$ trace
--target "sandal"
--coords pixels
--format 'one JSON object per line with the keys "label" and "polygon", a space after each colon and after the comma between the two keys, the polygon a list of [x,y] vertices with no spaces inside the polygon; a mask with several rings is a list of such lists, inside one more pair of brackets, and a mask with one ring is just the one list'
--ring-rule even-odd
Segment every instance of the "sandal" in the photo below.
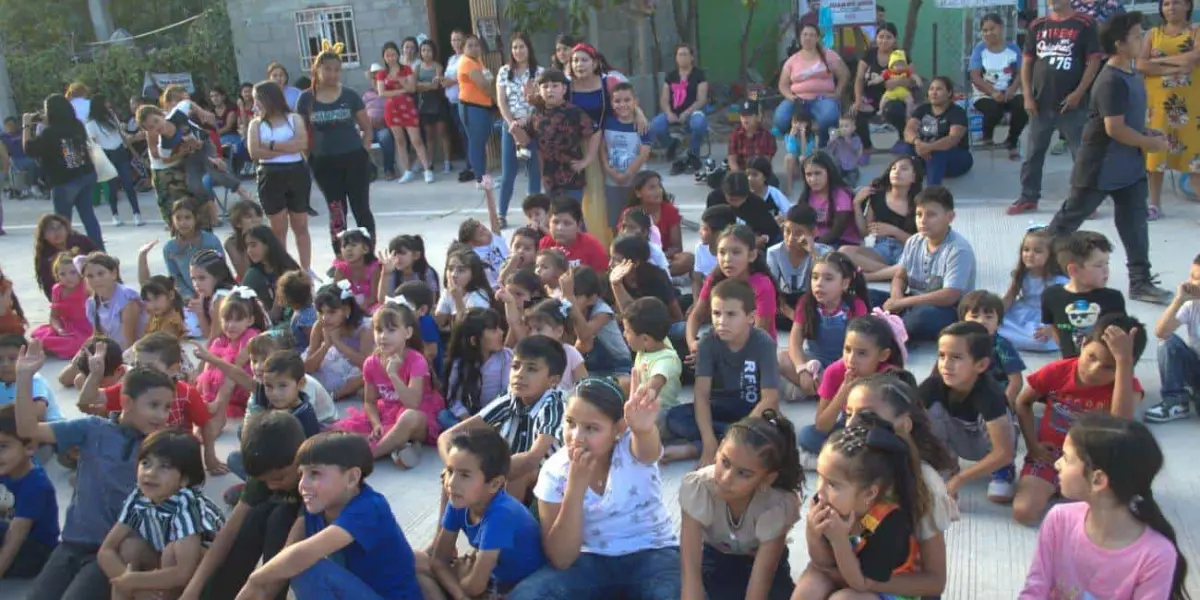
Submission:
{"label": "sandal", "polygon": [[1159,206],[1149,205],[1147,212],[1147,221],[1157,221],[1164,216]]}

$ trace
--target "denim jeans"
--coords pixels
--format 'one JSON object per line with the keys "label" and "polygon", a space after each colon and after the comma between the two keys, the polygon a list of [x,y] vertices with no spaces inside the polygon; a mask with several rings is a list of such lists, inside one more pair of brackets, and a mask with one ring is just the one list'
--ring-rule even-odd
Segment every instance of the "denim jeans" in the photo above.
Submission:
{"label": "denim jeans", "polygon": [[457,102],[450,102],[450,111],[455,129],[458,133],[465,144],[467,137],[467,133],[463,123],[460,111],[461,103]]}
{"label": "denim jeans", "polygon": [[[219,564],[205,586],[202,598],[209,600],[227,599],[236,597],[258,564],[270,561],[284,546],[288,535],[296,519],[300,504],[274,499],[270,499],[250,508],[223,562]],[[286,588],[272,600],[286,600],[288,595]],[[107,592],[108,586],[103,584],[102,589]]]}
{"label": "denim jeans", "polygon": [[1193,394],[1200,395],[1200,355],[1179,336],[1173,334],[1161,342],[1158,348],[1157,359],[1161,382],[1161,394],[1164,404],[1168,406],[1184,404],[1188,401],[1187,387],[1191,387]]}
{"label": "denim jeans", "polygon": [[[501,127],[501,159],[502,177],[499,201],[499,214],[501,218],[506,217],[514,190],[515,182],[521,163],[516,154],[517,149],[515,140],[506,127]],[[528,195],[541,193],[541,178],[539,158],[536,143],[532,142],[525,147],[532,153],[525,162],[527,166],[526,172],[528,179]]]}
{"label": "denim jeans", "polygon": [[306,570],[291,579],[290,586],[297,600],[383,600],[383,597],[347,569],[327,557],[318,561]]}
{"label": "denim jeans", "polygon": [[[686,403],[670,408],[667,413],[665,419],[667,429],[674,437],[683,439],[690,442],[697,448],[702,448],[701,432],[696,422],[694,403]],[[729,427],[739,420],[749,415],[753,410],[755,405],[741,401],[710,401],[711,416],[713,430],[718,440],[722,438]]]}
{"label": "denim jeans", "polygon": [[1107,196],[1113,199],[1115,225],[1126,254],[1131,283],[1139,283],[1150,279],[1149,242],[1147,217],[1148,199],[1148,185],[1145,178],[1119,190],[1102,190],[1072,186],[1069,196],[1063,203],[1047,228],[1052,236],[1059,238],[1077,230],[1091,214],[1097,210]]}
{"label": "denim jeans", "polygon": [[643,600],[679,600],[681,592],[680,554],[677,547],[647,550],[619,556],[604,556],[582,552],[571,566],[562,571],[547,565],[518,584],[507,596],[507,600],[576,600],[624,598]]}
{"label": "denim jeans", "polygon": [[[708,598],[719,600],[730,598],[744,598],[754,569],[755,555],[727,554],[706,543],[703,545],[702,564],[702,578]],[[794,583],[791,574],[788,550],[785,546],[775,569],[766,598],[770,600],[789,600],[794,590]]]}
{"label": "denim jeans", "polygon": [[107,576],[96,561],[98,547],[62,541],[50,554],[47,561],[35,579],[30,590],[25,597],[30,600],[107,600],[110,596],[110,588]]}
{"label": "denim jeans", "polygon": [[[700,156],[702,145],[708,133],[708,124],[706,115],[701,112],[693,112],[690,116],[686,125],[689,136],[689,153],[696,156]],[[668,146],[673,142],[670,133],[670,124],[665,113],[659,113],[650,123],[650,133],[655,140],[664,146]]]}
{"label": "denim jeans", "polygon": [[1059,132],[1066,143],[1072,159],[1081,142],[1083,129],[1088,117],[1088,111],[1084,106],[1064,113],[1057,111],[1040,110],[1029,121],[1026,157],[1021,167],[1021,200],[1037,202],[1040,198],[1043,176],[1044,161],[1055,131]]}
{"label": "denim jeans", "polygon": [[132,168],[130,152],[123,145],[113,150],[104,150],[106,155],[116,170],[118,175],[117,180],[110,181],[107,190],[107,199],[114,215],[118,215],[117,185],[118,181],[123,188],[132,208],[134,214],[141,214],[138,202],[138,194]]}
{"label": "denim jeans", "polygon": [[[806,425],[797,432],[797,441],[800,449],[812,454],[818,454],[829,436],[829,433],[823,432],[817,429],[815,425]],[[226,462],[231,465],[232,460]]]}
{"label": "denim jeans", "polygon": [[917,341],[932,341],[936,340],[942,329],[958,320],[957,310],[956,306],[943,306],[921,305],[909,309],[903,312],[902,319],[911,343]]}
{"label": "denim jeans", "polygon": [[[5,579],[30,579],[35,577],[40,573],[47,562],[53,549],[32,536],[27,536],[18,548],[17,552],[4,576]],[[0,519],[0,540],[5,537],[11,525],[11,520]]]}
{"label": "denim jeans", "polygon": [[817,129],[819,144],[822,148],[828,143],[830,130],[837,126],[840,115],[839,103],[835,98],[821,96],[810,100],[783,100],[775,110],[773,121],[773,128],[778,135],[782,135],[790,131],[792,115],[794,110],[807,110]]}
{"label": "denim jeans", "polygon": [[460,103],[460,114],[467,137],[467,149],[468,163],[478,182],[482,180],[483,175],[487,173],[486,154],[486,144],[493,130],[494,119],[491,109],[465,103]]}
{"label": "denim jeans", "polygon": [[394,137],[390,129],[386,127],[381,127],[373,129],[373,141],[379,145],[382,157],[382,166],[384,173],[396,174],[396,150]]}
{"label": "denim jeans", "polygon": [[94,171],[63,184],[54,186],[52,190],[53,205],[55,213],[71,221],[73,209],[78,212],[87,236],[94,241],[97,249],[101,251],[105,251],[100,226],[92,202],[92,198],[97,182],[97,177]]}
{"label": "denim jeans", "polygon": [[[923,159],[926,170],[925,183],[929,185],[941,185],[944,178],[952,178],[964,175],[973,167],[973,156],[967,148],[956,147],[948,150],[933,152],[929,159]],[[912,145],[905,143],[897,146],[901,154],[916,157],[917,153]]]}

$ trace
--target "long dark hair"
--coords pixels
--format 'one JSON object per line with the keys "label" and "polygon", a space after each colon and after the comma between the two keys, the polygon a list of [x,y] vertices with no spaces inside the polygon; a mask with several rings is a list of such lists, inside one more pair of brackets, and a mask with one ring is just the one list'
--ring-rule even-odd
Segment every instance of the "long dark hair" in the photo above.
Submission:
{"label": "long dark hair", "polygon": [[77,118],[71,103],[64,95],[55,93],[45,97],[45,121],[47,126],[52,126],[66,133],[65,138],[73,139],[81,144],[86,144],[87,136],[84,126]]}
{"label": "long dark hair", "polygon": [[287,272],[301,269],[296,260],[292,258],[269,227],[265,224],[256,226],[247,231],[245,235],[254,238],[266,246],[267,251],[263,263],[277,276]]}
{"label": "long dark hair", "polygon": [[1164,464],[1163,453],[1154,436],[1144,424],[1119,418],[1105,413],[1089,412],[1079,417],[1067,434],[1083,463],[1089,476],[1095,471],[1103,471],[1108,480],[1108,486],[1118,506],[1127,506],[1134,517],[1168,539],[1176,549],[1177,559],[1170,598],[1174,600],[1191,598],[1184,586],[1188,568],[1184,554],[1179,551],[1176,532],[1153,497],[1152,483]]}
{"label": "long dark hair", "polygon": [[[832,157],[826,151],[818,150],[804,159],[800,166],[801,174],[809,164],[826,170],[827,176],[827,184],[825,194],[827,198],[827,208],[823,225],[828,228],[832,226],[835,216],[835,196],[840,189],[853,196],[845,182],[840,169]],[[802,193],[797,201],[798,205],[810,205],[812,191],[807,184],[802,187]]]}
{"label": "long dark hair", "polygon": [[[489,357],[483,354],[482,346],[484,330],[501,328],[502,319],[498,313],[492,309],[470,308],[454,324],[446,350],[441,392],[448,403],[458,398],[471,415],[475,415],[490,398],[482,398],[482,367]],[[457,368],[457,378],[452,380],[451,375]]]}
{"label": "long dark hair", "polygon": [[767,472],[778,474],[772,486],[781,490],[802,493],[805,479],[799,460],[799,452],[794,425],[782,415],[771,409],[767,409],[759,416],[746,417],[733,424],[725,435],[725,442],[745,446],[755,451]]}
{"label": "long dark hair", "polygon": [[[431,267],[426,255],[424,239],[419,235],[401,234],[391,239],[388,245],[389,252],[396,254],[402,250],[406,250],[411,253],[419,253],[420,257],[413,260],[412,269],[414,275],[423,280],[428,272],[432,271],[434,275],[433,280],[438,281],[437,271]],[[402,279],[402,275],[397,273],[392,283],[397,283],[394,287],[398,287],[398,283]]]}
{"label": "long dark hair", "polygon": [[508,77],[510,82],[513,81],[514,73],[517,68],[517,65],[511,53],[511,42],[517,40],[521,40],[525,45],[527,49],[527,71],[532,78],[537,72],[538,66],[536,56],[532,42],[528,34],[522,31],[518,31],[513,33],[510,40],[509,69]]}
{"label": "long dark hair", "polygon": [[113,131],[119,129],[119,124],[109,104],[107,97],[104,94],[98,93],[91,96],[88,120],[95,121],[101,129]]}
{"label": "long dark hair", "polygon": [[869,375],[853,382],[850,391],[862,387],[875,394],[899,416],[907,415],[912,425],[909,435],[920,460],[927,463],[940,473],[951,473],[958,469],[958,462],[955,456],[951,454],[944,443],[934,434],[932,424],[923,404],[917,388],[901,374],[907,375],[907,379],[913,379],[906,371],[889,371]]}
{"label": "long dark hair", "polygon": [[556,37],[554,51],[551,55],[551,68],[561,71],[565,73],[569,65],[559,61],[557,57],[557,47],[560,45],[572,48],[583,40],[567,34],[561,34]]}
{"label": "long dark hair", "polygon": [[266,80],[253,85],[253,94],[261,110],[260,118],[265,122],[269,122],[273,117],[282,116],[286,117],[291,112],[281,88],[271,80]]}
{"label": "long dark hair", "polygon": [[826,57],[826,51],[821,40],[822,36],[822,32],[819,26],[813,23],[809,22],[807,23],[801,23],[797,31],[796,43],[801,49],[800,35],[805,29],[810,28],[814,30],[817,35],[816,50],[822,63],[832,78],[834,75]]}
{"label": "long dark hair", "polygon": [[[634,264],[632,272],[638,290],[642,293],[651,289],[671,289],[670,280],[662,269],[650,262],[650,249],[648,240],[640,236],[630,235],[621,235],[613,242],[611,248],[612,254],[620,256]],[[661,298],[666,304],[671,298]]]}
{"label": "long dark hair", "polygon": [[1054,241],[1047,228],[1043,227],[1036,227],[1028,230],[1023,237],[1018,252],[1018,259],[1015,267],[1011,273],[1012,278],[1006,295],[1015,298],[1020,291],[1025,277],[1029,272],[1022,259],[1024,242],[1031,238],[1040,238],[1045,242],[1048,256],[1043,275],[1047,279],[1059,274],[1058,264],[1054,254]]}
{"label": "long dark hair", "polygon": [[[848,256],[840,252],[834,251],[814,259],[813,265],[814,269],[817,264],[826,264],[835,267],[843,278],[851,280],[847,293],[841,300],[848,305],[848,309],[853,309],[855,297],[862,302],[864,306],[869,306],[869,300],[866,282],[862,273]],[[803,339],[816,340],[820,321],[819,304],[813,292],[813,287],[810,282],[808,288],[800,302],[802,309],[804,321],[802,325]],[[848,310],[850,317],[856,316]]]}
{"label": "long dark hair", "polygon": [[449,271],[449,260],[456,257],[462,266],[467,267],[471,276],[466,288],[466,293],[479,292],[485,295],[490,301],[495,295],[487,277],[485,265],[480,257],[472,250],[468,247],[457,250],[447,257],[447,271]]}
{"label": "long dark hair", "polygon": [[174,278],[166,275],[153,275],[142,286],[140,292],[140,296],[143,302],[149,302],[152,298],[166,295],[171,298],[172,310],[179,315],[180,319],[184,321],[184,306],[182,297],[178,292],[176,287]]}
{"label": "long dark hair", "polygon": [[909,445],[896,434],[891,424],[875,413],[865,412],[859,414],[841,430],[832,434],[826,446],[850,461],[848,468],[851,479],[858,486],[879,485],[880,491],[875,501],[894,500],[913,527],[917,525],[924,510],[920,503],[917,481],[919,477],[919,464],[914,464],[914,458]]}
{"label": "long dark hair", "polygon": [[[52,213],[46,213],[39,218],[35,227],[34,238],[34,269],[35,277],[39,286],[48,287],[49,282],[43,280],[41,265],[47,258],[52,257],[63,251],[69,252],[73,255],[78,254],[79,248],[70,247],[70,236],[78,233],[73,230],[70,222],[62,216]],[[65,250],[56,248],[45,239],[45,231],[48,225],[53,222],[60,224],[66,231],[66,242],[68,246]]]}
{"label": "long dark hair", "polygon": [[901,345],[891,327],[884,319],[871,314],[851,319],[847,326],[846,334],[854,333],[858,335],[862,335],[873,339],[878,347],[882,349],[888,349],[890,353],[886,363],[900,369],[904,368],[904,353]]}
{"label": "long dark hair", "polygon": [[924,162],[909,156],[899,156],[892,160],[879,176],[870,182],[869,186],[886,199],[886,194],[893,188],[890,179],[890,172],[900,161],[907,161],[913,169],[914,177],[907,194],[908,206],[908,213],[905,218],[907,222],[913,222],[913,232],[915,232],[915,216],[916,208],[915,197],[923,190],[924,168]]}
{"label": "long dark hair", "polygon": [[[754,232],[749,226],[738,223],[728,227],[717,236],[718,246],[721,239],[733,238],[743,244],[752,252],[756,252],[758,256],[749,264],[747,275],[758,273],[770,278],[774,286],[776,284],[767,264],[764,252],[757,249],[757,238]],[[722,270],[717,267],[710,276],[712,287],[727,278]]]}

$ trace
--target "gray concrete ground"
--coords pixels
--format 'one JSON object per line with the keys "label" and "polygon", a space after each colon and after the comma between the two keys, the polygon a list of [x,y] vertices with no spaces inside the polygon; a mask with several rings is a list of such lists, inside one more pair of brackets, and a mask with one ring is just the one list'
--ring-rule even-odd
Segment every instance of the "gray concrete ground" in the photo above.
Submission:
{"label": "gray concrete ground", "polygon": [[[1000,292],[1006,288],[1022,235],[1032,222],[1048,222],[1067,190],[1071,160],[1065,156],[1048,158],[1042,211],[1029,215],[1009,218],[1003,211],[1019,192],[1019,162],[1010,162],[1002,151],[977,153],[975,167],[967,176],[947,182],[959,205],[954,226],[972,242],[979,260],[978,286]],[[1036,544],[1036,530],[1013,523],[1008,507],[993,505],[984,498],[985,481],[967,485],[959,501],[963,516],[947,533],[949,572],[945,598],[1013,599],[1022,586]],[[485,218],[481,194],[472,186],[442,175],[434,185],[377,182],[372,188],[372,203],[383,240],[404,232],[424,235],[430,255],[438,264],[464,217]],[[1200,493],[1200,476],[1187,464],[1200,458],[1200,444],[1195,443],[1198,422],[1191,420],[1153,427],[1168,459],[1156,485],[1156,496],[1177,531],[1184,554],[1195,564],[1200,553],[1200,517],[1185,508]],[[409,473],[382,463],[370,482],[390,499],[396,516],[414,548],[429,543],[437,520],[438,473],[442,467],[434,452],[426,451],[424,463]],[[31,266],[33,225],[40,214],[51,209],[48,201],[5,201],[7,236],[0,239],[0,265],[15,284],[31,323],[46,323],[49,308],[37,288]],[[1164,219],[1151,224],[1152,259],[1165,287],[1176,288],[1200,247],[1195,238],[1200,207],[1171,195],[1169,184]],[[146,240],[167,238],[148,194],[141,199],[150,221],[145,227],[112,227],[107,206],[98,208],[109,250],[121,259],[126,280],[136,280],[136,251]],[[708,189],[693,184],[691,176],[667,178],[667,189],[674,194],[685,218],[698,221]],[[1126,292],[1128,281],[1109,206],[1085,226],[1105,234],[1116,243],[1110,286]],[[1160,385],[1155,360],[1157,343],[1152,339],[1136,371],[1147,391],[1147,406],[1157,399]],[[313,223],[314,268],[322,272],[333,259],[327,240],[325,210]],[[664,468],[665,501],[678,516],[677,484],[692,465],[675,463]],[[796,528],[790,538],[792,569],[797,575],[807,563],[802,529]],[[924,345],[911,354],[911,371],[919,376],[928,373],[935,359],[931,348]],[[48,468],[59,490],[60,510],[64,513],[72,493],[63,470],[55,463]],[[1161,314],[1161,307],[1131,301],[1130,312],[1151,326]],[[783,411],[800,424],[813,421],[813,404],[790,404]],[[74,390],[56,390],[58,403],[70,417],[76,415]],[[211,479],[205,488],[215,500],[236,478],[227,476]],[[0,599],[21,598],[27,585],[5,581],[0,588]],[[891,158],[877,155],[864,170],[862,182],[879,174]],[[232,426],[218,440],[222,457],[237,446]],[[1026,353],[1025,360],[1033,370],[1054,358]],[[53,360],[44,370],[51,381],[64,363]],[[510,223],[521,223],[519,202],[509,213]],[[160,253],[153,252],[152,270],[163,271]],[[1189,587],[1193,595],[1200,594],[1200,584],[1193,575]],[[696,243],[696,233],[684,232],[689,249]],[[877,136],[880,147],[890,147],[888,136]],[[129,205],[120,207],[127,223],[130,219]],[[652,166],[665,173],[669,165],[659,163]],[[217,232],[222,237],[228,233],[227,226]]]}

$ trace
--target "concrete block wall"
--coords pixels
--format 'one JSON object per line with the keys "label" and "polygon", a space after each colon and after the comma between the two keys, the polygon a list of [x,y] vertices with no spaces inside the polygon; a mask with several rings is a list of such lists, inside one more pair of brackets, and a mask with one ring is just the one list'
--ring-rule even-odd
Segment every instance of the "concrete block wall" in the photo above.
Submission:
{"label": "concrete block wall", "polygon": [[355,89],[365,89],[366,83],[365,72],[372,62],[381,62],[380,54],[383,44],[388,41],[399,42],[405,37],[428,30],[428,15],[424,0],[333,0],[326,2],[307,0],[226,0],[239,75],[242,81],[258,82],[266,78],[266,64],[272,61],[279,61],[287,68],[293,81],[306,73],[302,68],[294,14],[298,10],[349,5],[353,7],[360,57],[360,66],[343,70],[343,83]]}

